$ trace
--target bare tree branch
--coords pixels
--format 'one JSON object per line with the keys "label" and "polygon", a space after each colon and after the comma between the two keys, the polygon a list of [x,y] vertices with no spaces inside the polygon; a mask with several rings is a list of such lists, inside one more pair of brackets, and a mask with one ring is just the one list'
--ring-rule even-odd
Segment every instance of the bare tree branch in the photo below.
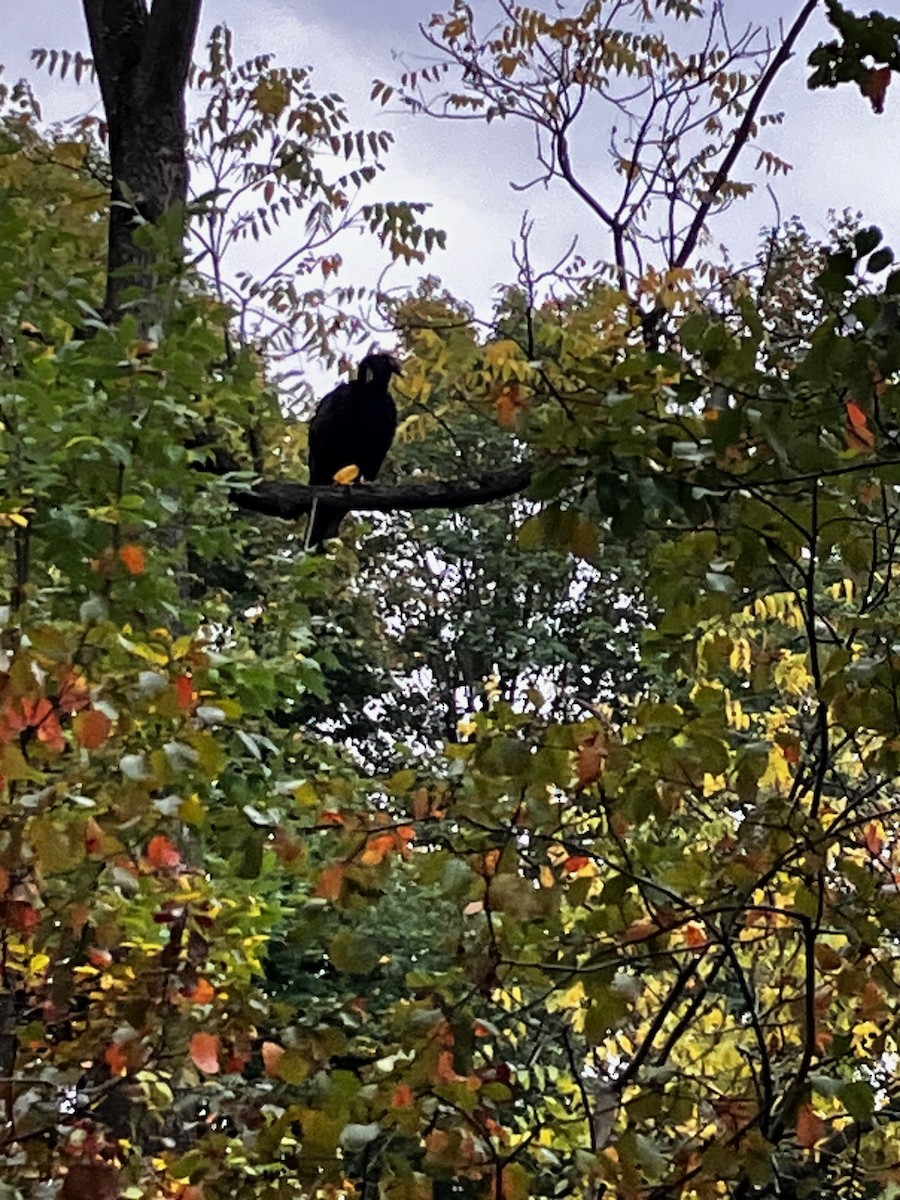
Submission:
{"label": "bare tree branch", "polygon": [[692,255],[707,217],[724,184],[729,178],[736,161],[751,136],[761,104],[779,72],[792,55],[794,44],[814,11],[818,6],[820,0],[807,0],[781,45],[770,61],[758,84],[735,134],[730,148],[720,164],[709,186],[707,198],[699,205],[673,264],[676,268],[684,267]]}

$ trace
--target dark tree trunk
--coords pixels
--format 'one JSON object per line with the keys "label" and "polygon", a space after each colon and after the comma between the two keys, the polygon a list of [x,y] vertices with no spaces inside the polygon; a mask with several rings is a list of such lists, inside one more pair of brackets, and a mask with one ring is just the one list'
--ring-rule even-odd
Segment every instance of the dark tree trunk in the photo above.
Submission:
{"label": "dark tree trunk", "polygon": [[[154,0],[148,10],[147,0],[83,0],[86,22],[107,119],[112,181],[105,316],[112,321],[121,315],[125,291],[138,288],[144,296],[151,294],[155,283],[154,252],[136,245],[135,231],[142,220],[156,225],[167,212],[185,205],[188,177],[186,146],[185,89],[203,0]],[[171,250],[174,259],[180,258],[182,239],[177,228]]]}

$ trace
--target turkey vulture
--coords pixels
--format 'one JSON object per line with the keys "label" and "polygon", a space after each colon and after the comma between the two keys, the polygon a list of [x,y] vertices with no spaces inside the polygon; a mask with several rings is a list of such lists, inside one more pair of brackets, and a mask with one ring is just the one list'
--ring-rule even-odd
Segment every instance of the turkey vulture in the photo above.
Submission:
{"label": "turkey vulture", "polygon": [[[388,389],[391,375],[401,373],[400,365],[392,355],[373,352],[360,362],[356,380],[339,385],[321,400],[309,426],[309,472],[311,484],[331,485],[336,473],[346,466],[356,465],[363,480],[372,481],[376,478],[393,440],[397,422],[396,407]],[[306,544],[317,549],[328,539],[336,535],[345,511],[323,504],[315,504],[311,515]]]}

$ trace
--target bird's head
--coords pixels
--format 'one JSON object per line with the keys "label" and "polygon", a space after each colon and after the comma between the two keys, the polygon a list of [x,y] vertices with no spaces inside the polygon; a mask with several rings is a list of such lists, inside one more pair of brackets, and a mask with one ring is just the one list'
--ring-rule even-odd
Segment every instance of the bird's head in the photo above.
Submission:
{"label": "bird's head", "polygon": [[402,370],[399,362],[393,355],[379,352],[370,354],[363,358],[359,365],[358,378],[363,384],[376,383],[387,385],[392,374],[402,375]]}

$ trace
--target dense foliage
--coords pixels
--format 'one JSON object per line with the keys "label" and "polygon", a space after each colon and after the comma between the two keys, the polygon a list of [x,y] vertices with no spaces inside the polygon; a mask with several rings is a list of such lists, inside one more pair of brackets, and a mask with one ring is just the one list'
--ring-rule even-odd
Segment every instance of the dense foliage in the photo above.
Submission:
{"label": "dense foliage", "polygon": [[[388,143],[348,135],[338,98],[316,98],[307,72],[276,72],[266,57],[235,68],[227,35],[216,33],[205,82],[214,98],[191,143],[220,173],[193,215],[203,250],[191,269],[159,270],[158,325],[103,320],[104,158],[91,121],[66,134],[42,132],[27,91],[4,92],[0,144],[0,617],[0,1198],[436,1197],[886,1196],[900,1184],[898,1045],[900,894],[900,611],[895,592],[900,564],[900,276],[877,228],[843,217],[828,248],[814,244],[797,222],[772,234],[747,270],[709,264],[697,276],[625,206],[605,229],[627,245],[602,280],[582,262],[541,282],[527,259],[487,325],[431,280],[387,310],[405,358],[393,476],[467,474],[502,460],[534,463],[529,494],[476,512],[401,514],[353,523],[325,556],[306,553],[302,528],[249,514],[240,502],[260,474],[300,475],[306,428],[272,385],[299,349],[336,353],[336,315],[357,293],[328,291],[351,187],[363,189]],[[666,82],[691,105],[697,70],[641,25],[594,38],[593,27],[623,7],[591,2],[576,21],[507,10],[508,30],[470,53],[500,64],[490,92],[514,107],[556,62],[560,88],[602,92],[605,74]],[[308,214],[300,277],[319,272],[323,288],[287,280],[288,267],[228,284],[220,270],[229,244],[279,211]],[[362,206],[353,216],[401,258],[440,241],[411,205]],[[754,85],[714,57],[709,102],[741,123]],[[691,156],[685,202],[709,216],[701,185],[730,147],[715,128],[712,146]],[[463,4],[431,26],[453,62],[468,28]],[[233,175],[226,156],[263,145],[262,161]],[[652,169],[621,166],[627,197]],[[147,246],[165,255],[165,229],[146,231]],[[289,316],[308,304],[317,314],[295,331]]]}

